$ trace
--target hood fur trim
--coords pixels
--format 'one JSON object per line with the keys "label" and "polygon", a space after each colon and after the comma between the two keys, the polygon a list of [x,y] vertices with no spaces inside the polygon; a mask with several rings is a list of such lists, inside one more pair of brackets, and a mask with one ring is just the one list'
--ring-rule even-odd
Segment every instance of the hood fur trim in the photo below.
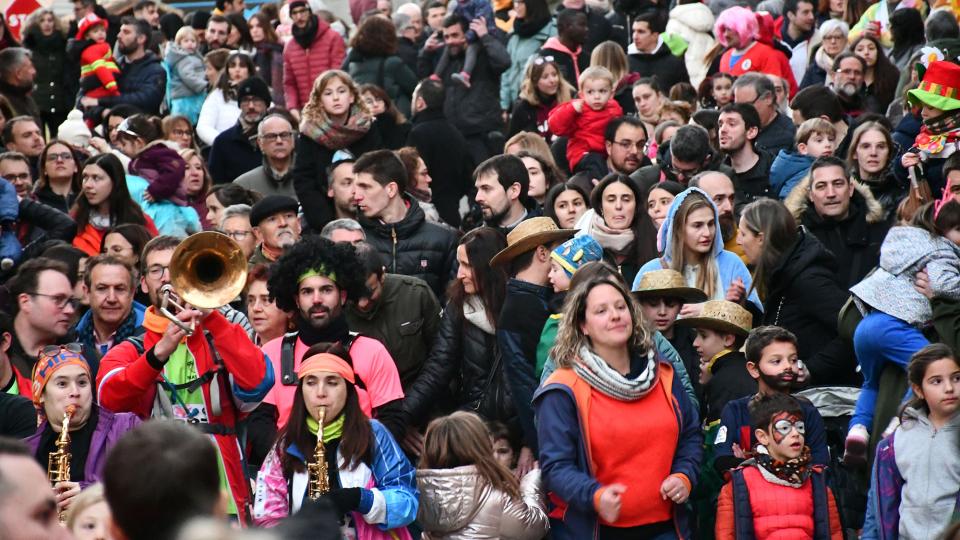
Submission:
{"label": "hood fur trim", "polygon": [[[785,206],[788,208],[795,219],[799,220],[810,204],[807,196],[811,180],[809,175],[801,180],[790,192],[784,201]],[[882,206],[873,195],[868,186],[855,180],[851,179],[855,187],[855,195],[858,194],[863,198],[866,204],[866,220],[869,225],[883,221],[884,217],[884,210]]]}

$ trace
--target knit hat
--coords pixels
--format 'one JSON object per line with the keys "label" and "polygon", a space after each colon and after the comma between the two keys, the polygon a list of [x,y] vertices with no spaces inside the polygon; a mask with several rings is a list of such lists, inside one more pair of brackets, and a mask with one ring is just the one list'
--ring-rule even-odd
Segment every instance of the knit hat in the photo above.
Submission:
{"label": "knit hat", "polygon": [[281,212],[288,211],[297,212],[299,207],[298,201],[291,197],[283,195],[268,195],[253,205],[249,218],[252,227],[257,227],[262,220]]}
{"label": "knit hat", "polygon": [[237,88],[237,103],[242,102],[245,97],[251,96],[256,97],[262,100],[268,105],[271,103],[272,99],[268,85],[264,80],[256,76],[252,76],[240,82]]}
{"label": "knit hat", "polygon": [[311,6],[307,0],[291,0],[288,4],[289,11],[292,11],[297,8],[302,7],[306,7],[311,10]]}
{"label": "knit hat", "polygon": [[87,146],[92,135],[89,129],[83,119],[83,113],[78,109],[74,109],[69,112],[65,121],[58,127],[58,138],[76,148],[83,148]]}
{"label": "knit hat", "polygon": [[602,260],[603,254],[603,248],[594,238],[588,235],[584,235],[568,240],[554,249],[550,254],[552,260],[556,261],[564,270],[569,277],[572,277],[575,272],[586,263]]}
{"label": "knit hat", "polygon": [[88,30],[97,25],[102,25],[106,30],[108,27],[108,20],[101,18],[94,13],[90,13],[79,21],[77,33],[74,37],[78,40],[83,40]]}
{"label": "knit hat", "polygon": [[38,360],[34,367],[32,375],[32,398],[36,409],[41,409],[43,391],[47,383],[59,369],[71,365],[80,366],[90,378],[90,368],[86,360],[81,353],[82,349],[76,342],[64,345],[55,345],[46,347],[40,352]]}
{"label": "knit hat", "polygon": [[196,30],[205,30],[210,18],[213,16],[209,11],[195,11],[188,15],[191,27]]}
{"label": "knit hat", "polygon": [[923,75],[918,88],[908,91],[907,99],[913,106],[926,105],[944,111],[951,111],[960,109],[960,66],[950,61],[935,61],[930,63]]}

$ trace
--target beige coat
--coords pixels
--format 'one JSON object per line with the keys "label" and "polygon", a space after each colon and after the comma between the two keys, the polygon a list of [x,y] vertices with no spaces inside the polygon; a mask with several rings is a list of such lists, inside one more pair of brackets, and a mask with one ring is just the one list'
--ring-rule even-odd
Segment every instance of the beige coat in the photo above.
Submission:
{"label": "beige coat", "polygon": [[540,486],[540,469],[529,472],[521,481],[521,501],[515,500],[505,493],[482,482],[473,465],[449,469],[417,470],[418,486],[421,494],[418,521],[425,531],[425,538],[451,540],[503,539],[508,540],[539,540],[547,534],[549,525]]}

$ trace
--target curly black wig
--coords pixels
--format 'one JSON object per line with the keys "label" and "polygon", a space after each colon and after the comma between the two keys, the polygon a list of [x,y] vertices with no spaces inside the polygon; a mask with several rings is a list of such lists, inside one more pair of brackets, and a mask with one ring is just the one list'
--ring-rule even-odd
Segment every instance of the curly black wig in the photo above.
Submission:
{"label": "curly black wig", "polygon": [[322,267],[335,275],[336,284],[341,290],[346,291],[348,300],[355,300],[367,294],[365,282],[366,276],[353,244],[345,243],[336,243],[316,235],[304,236],[301,241],[288,248],[272,267],[268,283],[269,294],[275,301],[278,308],[287,312],[295,312],[298,308],[297,303],[299,279],[308,270]]}

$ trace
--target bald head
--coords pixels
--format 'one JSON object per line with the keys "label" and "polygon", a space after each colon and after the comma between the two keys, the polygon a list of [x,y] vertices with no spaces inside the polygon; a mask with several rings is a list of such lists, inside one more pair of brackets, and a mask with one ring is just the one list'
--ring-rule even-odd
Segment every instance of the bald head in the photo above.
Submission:
{"label": "bald head", "polygon": [[734,220],[734,197],[735,191],[733,182],[726,174],[716,171],[705,171],[692,178],[688,186],[702,189],[712,200],[717,208],[719,221],[724,231],[724,237],[726,240],[728,229],[732,231]]}

